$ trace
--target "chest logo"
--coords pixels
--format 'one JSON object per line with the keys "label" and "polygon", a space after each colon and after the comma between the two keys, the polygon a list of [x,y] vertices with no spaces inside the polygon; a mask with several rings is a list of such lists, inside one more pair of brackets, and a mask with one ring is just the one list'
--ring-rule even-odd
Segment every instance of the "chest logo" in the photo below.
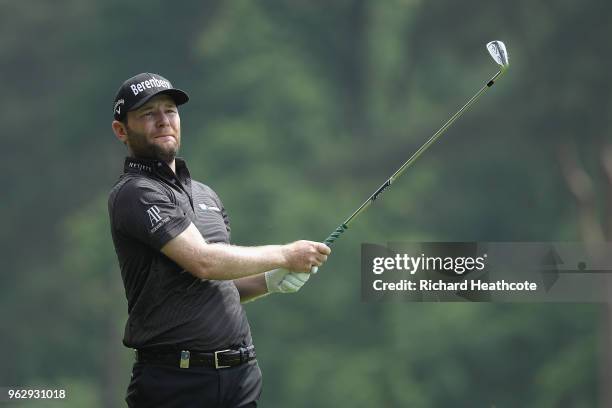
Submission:
{"label": "chest logo", "polygon": [[221,212],[221,211],[218,207],[214,206],[208,206],[205,204],[199,203],[201,204],[198,204],[201,209],[206,211],[207,210],[213,210],[211,211]]}
{"label": "chest logo", "polygon": [[146,210],[151,222],[151,226],[156,226],[154,225],[161,221],[161,217],[159,208],[157,206],[153,206]]}

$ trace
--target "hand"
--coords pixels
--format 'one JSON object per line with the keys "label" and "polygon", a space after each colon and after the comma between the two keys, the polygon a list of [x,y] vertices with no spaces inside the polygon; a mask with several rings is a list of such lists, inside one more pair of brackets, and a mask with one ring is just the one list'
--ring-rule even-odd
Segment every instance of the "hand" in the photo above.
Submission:
{"label": "hand", "polygon": [[282,269],[277,269],[270,271],[264,273],[267,288],[269,293],[292,293],[296,292],[307,282],[311,275],[307,273],[292,272]]}
{"label": "hand", "polygon": [[312,267],[316,266],[317,267],[322,265],[327,260],[327,256],[331,253],[331,249],[326,245],[322,243],[310,241],[300,240],[283,246],[282,250],[285,261],[284,269],[292,271],[310,273]]}

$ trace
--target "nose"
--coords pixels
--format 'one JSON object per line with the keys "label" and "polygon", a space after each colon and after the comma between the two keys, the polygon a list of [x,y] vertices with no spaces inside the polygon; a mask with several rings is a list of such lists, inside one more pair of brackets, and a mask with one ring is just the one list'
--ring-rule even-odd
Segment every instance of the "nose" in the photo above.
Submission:
{"label": "nose", "polygon": [[157,123],[159,127],[169,126],[170,125],[170,121],[168,116],[164,111],[160,111],[158,115],[158,119]]}

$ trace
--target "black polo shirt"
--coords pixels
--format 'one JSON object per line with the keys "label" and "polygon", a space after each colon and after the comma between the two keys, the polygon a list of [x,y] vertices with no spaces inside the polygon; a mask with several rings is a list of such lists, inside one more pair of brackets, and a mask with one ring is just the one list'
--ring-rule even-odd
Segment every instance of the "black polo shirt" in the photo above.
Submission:
{"label": "black polo shirt", "polygon": [[209,187],[192,179],[184,161],[176,158],[176,175],[165,162],[128,157],[125,161],[124,172],[111,190],[108,203],[112,236],[120,267],[128,304],[128,315],[123,342],[129,348],[159,347],[209,351],[250,345],[252,341],[248,322],[233,281],[199,280],[160,252],[161,248],[193,223],[208,243],[230,243],[229,219],[217,194]]}

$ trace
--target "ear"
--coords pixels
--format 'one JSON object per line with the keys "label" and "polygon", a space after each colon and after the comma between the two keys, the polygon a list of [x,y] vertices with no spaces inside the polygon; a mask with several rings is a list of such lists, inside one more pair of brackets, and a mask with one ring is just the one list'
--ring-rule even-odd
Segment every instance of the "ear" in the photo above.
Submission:
{"label": "ear", "polygon": [[115,135],[119,140],[125,144],[127,143],[127,130],[125,126],[122,122],[115,120],[112,123],[112,128]]}

